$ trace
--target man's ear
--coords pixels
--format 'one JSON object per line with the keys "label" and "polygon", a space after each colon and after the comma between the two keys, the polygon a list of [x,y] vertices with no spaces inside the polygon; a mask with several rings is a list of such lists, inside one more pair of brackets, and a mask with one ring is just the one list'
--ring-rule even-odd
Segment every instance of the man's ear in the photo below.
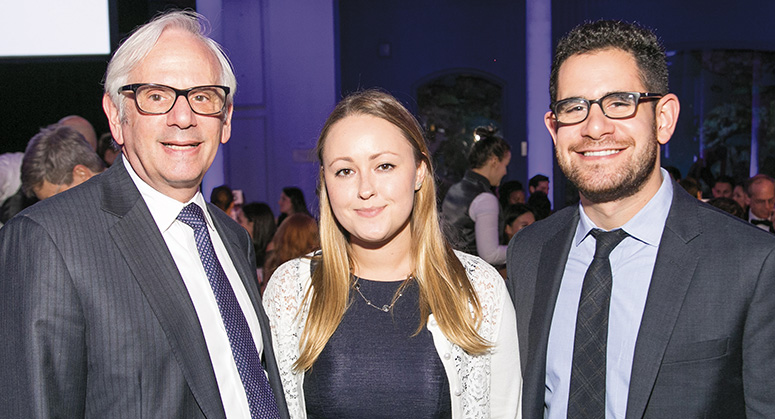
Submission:
{"label": "man's ear", "polygon": [[549,111],[544,115],[544,121],[547,129],[552,137],[553,142],[556,147],[556,143],[558,123],[555,118],[553,112]]}
{"label": "man's ear", "polygon": [[680,111],[680,104],[677,96],[671,93],[666,95],[660,99],[656,107],[655,112],[656,130],[658,142],[662,145],[666,144],[672,136],[675,130]]}
{"label": "man's ear", "polygon": [[124,140],[122,134],[121,120],[117,106],[113,102],[107,92],[103,97],[102,103],[104,112],[107,117],[112,135],[117,144],[124,145]]}
{"label": "man's ear", "polygon": [[231,133],[231,122],[233,111],[233,104],[229,104],[227,108],[224,117],[224,121],[222,129],[221,141],[220,139],[221,144],[225,144],[229,140]]}
{"label": "man's ear", "polygon": [[77,164],[72,171],[72,181],[71,185],[74,186],[84,182],[96,174],[89,169],[89,168],[81,164]]}

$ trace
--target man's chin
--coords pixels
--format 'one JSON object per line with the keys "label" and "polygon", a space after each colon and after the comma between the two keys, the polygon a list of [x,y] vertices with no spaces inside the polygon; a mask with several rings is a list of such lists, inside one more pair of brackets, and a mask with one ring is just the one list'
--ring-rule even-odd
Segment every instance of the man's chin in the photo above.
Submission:
{"label": "man's chin", "polygon": [[583,188],[576,185],[580,193],[587,201],[598,204],[602,203],[615,202],[629,197],[637,193],[639,189],[620,186],[604,188]]}

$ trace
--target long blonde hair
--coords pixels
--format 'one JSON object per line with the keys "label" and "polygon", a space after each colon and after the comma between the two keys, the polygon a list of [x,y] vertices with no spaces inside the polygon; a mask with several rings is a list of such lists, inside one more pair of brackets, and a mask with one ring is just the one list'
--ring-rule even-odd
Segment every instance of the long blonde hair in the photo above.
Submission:
{"label": "long blonde hair", "polygon": [[336,220],[329,202],[322,166],[322,156],[328,133],[334,124],[351,115],[367,115],[384,119],[400,129],[414,150],[415,160],[427,164],[428,174],[414,198],[414,206],[410,220],[415,278],[419,288],[420,321],[416,333],[422,330],[430,313],[433,313],[442,332],[451,341],[470,353],[481,354],[491,345],[476,332],[482,320],[482,310],[474,289],[467,276],[464,268],[443,237],[439,225],[432,165],[421,127],[409,111],[391,95],[377,90],[366,90],[348,96],[339,103],[328,118],[319,137],[316,150],[321,167],[319,176],[320,232],[322,255],[316,258],[317,267],[311,275],[311,287],[304,299],[309,302],[309,312],[300,343],[300,356],[293,367],[299,371],[310,369],[340,323],[348,305],[351,285],[352,250],[348,239],[349,235]]}

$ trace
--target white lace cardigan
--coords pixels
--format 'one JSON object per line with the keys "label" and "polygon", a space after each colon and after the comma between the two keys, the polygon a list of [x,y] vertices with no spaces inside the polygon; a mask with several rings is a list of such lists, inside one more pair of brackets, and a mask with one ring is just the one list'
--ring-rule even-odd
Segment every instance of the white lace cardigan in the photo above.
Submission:
{"label": "white lace cardigan", "polygon": [[[460,252],[456,252],[476,290],[483,312],[483,321],[478,332],[494,346],[485,354],[473,356],[451,342],[442,334],[432,313],[428,319],[427,326],[448,378],[452,404],[452,418],[518,418],[521,399],[521,376],[517,338],[515,313],[503,280],[496,270],[480,258]],[[302,303],[310,282],[310,262],[308,258],[299,258],[288,262],[279,267],[269,281],[263,297],[263,303],[270,323],[274,349],[291,418],[306,418],[303,385],[304,373],[293,371],[293,365],[300,355],[299,342],[308,313],[308,305]]]}

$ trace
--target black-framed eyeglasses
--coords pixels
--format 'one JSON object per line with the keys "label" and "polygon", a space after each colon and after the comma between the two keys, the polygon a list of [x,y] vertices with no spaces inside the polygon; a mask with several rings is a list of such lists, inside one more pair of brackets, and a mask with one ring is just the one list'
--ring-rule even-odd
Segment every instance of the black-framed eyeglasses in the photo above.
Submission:
{"label": "black-framed eyeglasses", "polygon": [[141,112],[155,115],[166,114],[173,108],[179,96],[184,96],[190,107],[196,114],[209,116],[221,113],[226,105],[226,99],[230,91],[230,87],[217,85],[198,86],[183,90],[164,85],[148,83],[126,85],[120,88],[119,92],[133,91],[136,105]]}
{"label": "black-framed eyeglasses", "polygon": [[622,119],[631,117],[636,113],[638,105],[641,100],[649,100],[663,98],[664,94],[654,93],[626,92],[615,92],[606,95],[596,100],[589,100],[582,98],[569,98],[555,102],[550,107],[557,121],[562,124],[574,124],[582,122],[588,117],[592,104],[598,104],[606,117],[613,119]]}

